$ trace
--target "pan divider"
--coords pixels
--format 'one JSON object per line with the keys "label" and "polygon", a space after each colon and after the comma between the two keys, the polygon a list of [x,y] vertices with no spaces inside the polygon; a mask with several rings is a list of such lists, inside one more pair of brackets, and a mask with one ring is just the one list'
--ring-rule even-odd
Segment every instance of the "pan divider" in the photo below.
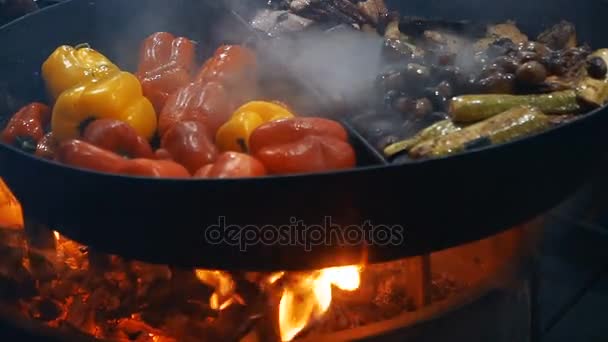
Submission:
{"label": "pan divider", "polygon": [[349,134],[350,141],[352,145],[355,150],[357,158],[357,166],[389,165],[390,164],[388,160],[364,138],[349,122],[345,120],[341,120],[341,122],[347,130]]}

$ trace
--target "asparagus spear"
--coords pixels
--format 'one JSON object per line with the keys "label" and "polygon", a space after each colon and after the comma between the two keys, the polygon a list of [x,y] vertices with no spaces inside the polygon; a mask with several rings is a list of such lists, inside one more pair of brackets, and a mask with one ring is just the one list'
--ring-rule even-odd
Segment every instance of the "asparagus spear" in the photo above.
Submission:
{"label": "asparagus spear", "polygon": [[484,121],[472,125],[446,135],[421,142],[412,148],[409,152],[413,158],[441,156],[457,152],[464,150],[467,144],[476,140],[483,138],[489,139],[493,144],[506,142],[522,136],[541,131],[551,126],[551,117],[547,115],[535,108],[527,106],[519,106],[508,110]]}
{"label": "asparagus spear", "polygon": [[547,94],[519,95],[485,94],[481,95],[466,95],[453,98],[450,103],[449,112],[454,122],[474,122],[486,119],[515,107],[526,105],[538,108],[540,111],[551,114],[560,114],[571,113],[579,111],[580,107],[577,100],[577,93],[573,90],[566,90]]}
{"label": "asparagus spear", "polygon": [[460,130],[461,127],[457,126],[450,120],[443,120],[437,122],[430,126],[422,130],[412,137],[408,139],[397,142],[388,146],[384,149],[384,153],[387,157],[391,157],[397,154],[407,150],[423,141],[434,138],[446,135],[455,131]]}

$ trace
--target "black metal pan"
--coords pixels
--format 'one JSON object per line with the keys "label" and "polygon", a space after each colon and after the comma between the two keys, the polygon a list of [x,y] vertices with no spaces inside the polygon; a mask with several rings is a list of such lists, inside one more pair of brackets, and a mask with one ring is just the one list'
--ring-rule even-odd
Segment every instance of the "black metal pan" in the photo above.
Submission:
{"label": "black metal pan", "polygon": [[[400,165],[387,165],[378,160],[378,155],[353,131],[352,139],[357,147],[361,167],[347,171],[318,174],[231,180],[163,180],[111,175],[80,170],[41,160],[5,145],[0,145],[0,174],[23,204],[26,216],[47,224],[69,237],[103,251],[152,262],[226,269],[304,269],[356,263],[365,258],[372,262],[425,253],[485,237],[527,220],[559,203],[580,185],[598,162],[607,142],[608,113],[602,108],[561,127],[504,145],[482,148],[446,158],[418,161]],[[134,70],[139,42],[150,33],[164,30],[187,36],[200,42],[202,55],[215,49],[218,19],[225,23],[225,11],[204,1],[172,0],[71,0],[29,15],[0,29],[0,55],[1,117],[5,118],[23,103],[45,99],[39,73],[41,63],[57,45],[88,42],[126,69]],[[519,1],[438,1],[393,2],[404,14],[461,19],[501,20],[514,19],[526,30],[535,32],[562,19],[575,23],[581,37],[595,47],[608,47],[608,39],[602,29],[607,6],[601,1]],[[227,225],[243,228],[241,235],[252,239],[240,248],[236,239],[215,241],[217,230],[210,236],[204,234],[224,217]],[[350,224],[365,229],[375,227],[375,244],[343,244],[340,237],[347,232],[354,242],[362,242],[355,228]],[[248,37],[248,27],[234,16],[228,16],[233,19],[232,27],[243,29],[233,39]],[[294,239],[303,225],[307,227],[308,239]],[[327,216],[334,225],[323,230],[312,225],[328,223]],[[255,235],[262,228],[270,232],[265,239]],[[284,228],[295,219],[303,222],[294,228]],[[384,242],[385,233],[391,229],[391,241]],[[281,227],[281,239],[271,232]],[[319,234],[328,237],[320,242]]]}

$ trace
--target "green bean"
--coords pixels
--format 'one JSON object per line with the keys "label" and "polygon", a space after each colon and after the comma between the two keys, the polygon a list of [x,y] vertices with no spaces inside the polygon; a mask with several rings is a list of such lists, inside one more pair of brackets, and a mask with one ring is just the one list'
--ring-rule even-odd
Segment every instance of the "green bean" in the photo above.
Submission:
{"label": "green bean", "polygon": [[519,137],[541,131],[551,126],[551,117],[534,108],[526,106],[520,106],[506,111],[488,119],[443,136],[424,141],[411,148],[409,152],[411,157],[416,158],[441,156],[463,151],[467,144],[482,138],[487,138],[492,144],[503,143]]}
{"label": "green bean", "polygon": [[412,137],[411,138],[394,143],[388,146],[384,149],[384,153],[387,157],[391,157],[401,152],[405,151],[423,141],[434,138],[446,135],[452,132],[459,130],[461,127],[457,126],[450,120],[442,120],[422,130]]}
{"label": "green bean", "polygon": [[537,108],[541,111],[550,114],[556,114],[573,113],[579,111],[580,107],[578,103],[576,91],[572,90],[566,90],[547,94],[519,95],[485,94],[481,95],[466,95],[453,98],[450,103],[449,112],[454,122],[474,122],[486,119],[510,109],[524,105],[532,106]]}

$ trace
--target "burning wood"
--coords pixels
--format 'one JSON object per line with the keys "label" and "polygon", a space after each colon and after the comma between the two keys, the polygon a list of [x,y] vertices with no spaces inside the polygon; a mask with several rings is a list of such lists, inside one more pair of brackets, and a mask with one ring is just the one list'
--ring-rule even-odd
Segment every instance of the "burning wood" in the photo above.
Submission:
{"label": "burning wood", "polygon": [[[0,269],[0,282],[5,304],[13,302],[25,318],[36,320],[52,327],[68,327],[102,339],[149,341],[240,340],[250,333],[258,334],[264,340],[291,341],[318,332],[327,332],[350,328],[389,318],[414,308],[412,294],[408,294],[407,265],[396,261],[392,266],[376,265],[336,267],[308,272],[241,273],[199,269],[193,270],[171,268],[163,265],[150,265],[113,256],[105,256],[106,264],[101,268],[91,266],[89,249],[54,232],[56,242],[55,249],[28,251],[24,229],[0,229],[0,251],[4,257]],[[443,298],[462,288],[462,284],[446,283],[435,277],[430,289],[434,300],[439,300],[436,294],[440,293]]]}

